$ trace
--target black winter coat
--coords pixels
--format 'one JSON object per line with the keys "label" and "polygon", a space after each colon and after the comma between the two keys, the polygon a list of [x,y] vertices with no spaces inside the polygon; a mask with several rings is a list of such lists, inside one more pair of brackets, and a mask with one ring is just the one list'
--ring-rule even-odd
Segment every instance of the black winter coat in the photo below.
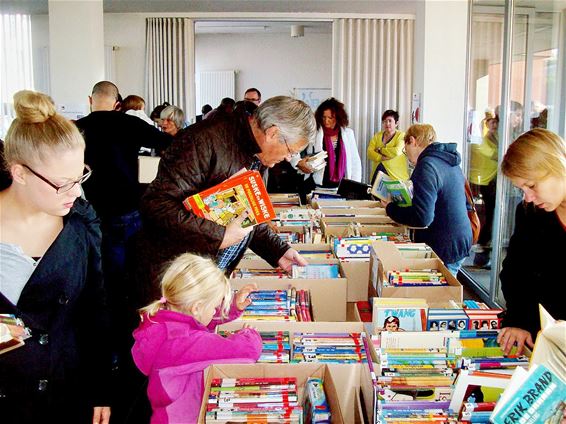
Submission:
{"label": "black winter coat", "polygon": [[[176,139],[161,159],[157,176],[148,188],[142,199],[141,209],[143,224],[140,249],[141,259],[137,264],[138,278],[143,280],[139,289],[146,291],[142,296],[141,304],[159,297],[158,283],[159,275],[168,261],[185,252],[191,252],[204,256],[216,258],[225,232],[225,227],[191,213],[186,210],[182,203],[188,196],[195,194],[220,183],[245,167],[249,169],[260,149],[253,136],[247,117],[236,114],[231,114],[208,119],[189,127],[177,134]],[[249,238],[249,247],[273,266],[290,247],[285,243],[264,223],[255,227]],[[232,264],[236,265],[246,249]],[[267,169],[263,166],[261,172],[265,175]]]}
{"label": "black winter coat", "polygon": [[547,212],[541,209],[535,209],[533,205],[520,203],[516,209],[515,227],[500,274],[501,287],[505,298],[507,311],[503,323],[504,327],[517,327],[531,332],[534,341],[540,327],[539,303],[556,319],[566,320],[566,303],[563,294],[565,279],[562,270],[566,256],[566,230],[561,224],[555,212]]}
{"label": "black winter coat", "polygon": [[[108,380],[110,365],[108,322],[100,260],[100,233],[98,221],[91,206],[82,199],[77,199],[69,214],[64,217],[64,228],[42,258],[24,288],[16,306],[0,293],[0,313],[10,313],[22,318],[24,322],[32,331],[32,337],[26,340],[24,346],[0,355],[0,421],[4,423],[29,423],[50,422],[78,424],[92,422],[93,406],[110,406]],[[10,282],[0,281],[0,288]]]}

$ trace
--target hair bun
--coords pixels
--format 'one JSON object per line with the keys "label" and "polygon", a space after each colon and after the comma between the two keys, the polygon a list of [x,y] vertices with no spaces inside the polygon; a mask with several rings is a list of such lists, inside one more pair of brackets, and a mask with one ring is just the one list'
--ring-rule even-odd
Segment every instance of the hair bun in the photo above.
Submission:
{"label": "hair bun", "polygon": [[28,90],[23,90],[14,94],[14,107],[17,117],[21,122],[34,124],[44,122],[56,114],[55,105],[50,97],[41,93]]}

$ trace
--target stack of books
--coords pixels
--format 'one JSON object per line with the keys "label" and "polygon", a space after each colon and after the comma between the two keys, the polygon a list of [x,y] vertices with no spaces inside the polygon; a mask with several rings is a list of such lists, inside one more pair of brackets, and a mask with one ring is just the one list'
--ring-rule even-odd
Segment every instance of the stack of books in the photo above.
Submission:
{"label": "stack of books", "polygon": [[[290,339],[289,332],[285,331],[275,331],[271,332],[265,331],[261,331],[260,334],[262,341],[262,351],[260,357],[257,362],[260,363],[289,363],[291,356]],[[228,337],[233,332],[220,330],[218,334],[224,337]]]}
{"label": "stack of books", "polygon": [[332,259],[335,257],[334,256],[331,249],[330,248],[326,249],[308,250],[303,250],[299,248],[300,249],[296,249],[301,256],[307,260],[311,260],[316,259],[316,260],[323,259]]}
{"label": "stack of books", "polygon": [[285,377],[281,378],[241,378],[213,379],[207,404],[206,423],[243,422],[272,422],[303,423],[303,410],[298,398],[297,382],[295,378]]}
{"label": "stack of books", "polygon": [[466,313],[463,309],[445,309],[429,308],[428,313],[428,320],[426,329],[430,331],[455,330],[467,330],[469,327],[469,319]]}
{"label": "stack of books", "polygon": [[265,269],[261,268],[240,268],[236,269],[231,273],[230,278],[237,279],[262,278],[286,279],[290,277],[285,271],[280,268],[269,268]]}
{"label": "stack of books", "polygon": [[440,271],[433,269],[428,270],[406,270],[402,271],[396,270],[387,271],[386,280],[383,285],[384,287],[391,286],[404,286],[402,287],[411,286],[421,287],[430,286],[444,286],[448,285],[447,280]]}
{"label": "stack of books", "polygon": [[[380,367],[373,380],[375,397],[374,407],[375,415],[379,420],[395,419],[398,423],[427,417],[427,421],[464,419],[464,403],[475,404],[467,407],[466,411],[472,411],[475,407],[477,412],[486,407],[488,403],[495,402],[509,381],[510,375],[514,369],[525,368],[528,364],[528,359],[524,356],[516,356],[513,351],[506,357],[496,342],[497,331],[477,331],[466,330],[460,331],[416,332],[383,332],[371,338]],[[473,422],[481,422],[482,417],[488,414],[477,414]]]}
{"label": "stack of books", "polygon": [[274,208],[281,209],[289,209],[299,207],[301,206],[300,196],[296,193],[270,193],[269,196],[271,202]]}
{"label": "stack of books", "polygon": [[[424,258],[428,258],[432,257],[433,252],[432,248],[424,243],[416,243],[410,242],[410,239],[406,241],[395,241],[396,246],[398,250],[402,253],[402,255],[407,257],[414,253],[419,254],[419,257]],[[409,236],[404,236],[407,238]]]}
{"label": "stack of books", "polygon": [[260,357],[258,360],[259,363],[290,363],[290,336],[288,331],[281,331],[265,332],[261,331],[260,335],[262,339],[262,352]]}
{"label": "stack of books", "polygon": [[326,159],[328,155],[326,151],[323,150],[313,155],[308,157],[307,161],[307,165],[312,169],[312,172],[316,172],[324,169],[326,165]]}
{"label": "stack of books", "polygon": [[461,413],[459,418],[461,422],[482,423],[489,423],[489,418],[497,402],[464,402]]}
{"label": "stack of books", "polygon": [[297,290],[293,287],[286,290],[261,290],[250,293],[249,297],[252,302],[244,311],[242,315],[242,320],[256,320],[263,321],[267,320],[292,321],[312,321],[312,315],[309,290]]}
{"label": "stack of books", "polygon": [[295,333],[293,337],[293,349],[292,362],[310,362],[333,363],[346,364],[366,362],[366,354],[362,337],[364,337],[362,333]]}
{"label": "stack of books", "polygon": [[493,330],[500,329],[502,319],[499,315],[504,311],[501,309],[494,309],[490,308],[484,303],[471,300],[465,300],[464,303],[465,312],[469,318],[469,324],[468,328],[474,330]]}

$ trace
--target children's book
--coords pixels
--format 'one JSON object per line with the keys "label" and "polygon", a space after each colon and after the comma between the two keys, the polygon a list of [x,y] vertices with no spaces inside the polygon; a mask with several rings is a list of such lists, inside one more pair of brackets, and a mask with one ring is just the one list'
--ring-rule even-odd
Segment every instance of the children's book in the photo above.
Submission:
{"label": "children's book", "polygon": [[412,190],[412,183],[410,180],[404,181],[394,180],[386,174],[381,171],[379,171],[373,186],[371,190],[371,194],[382,200],[390,201],[404,207],[412,205],[412,199],[413,195]]}
{"label": "children's book", "polygon": [[464,403],[492,402],[496,402],[510,382],[510,375],[506,374],[500,374],[476,371],[461,370],[455,383],[455,386],[450,405],[450,411],[459,412],[462,408]]}
{"label": "children's book", "polygon": [[245,171],[234,176],[215,186],[187,198],[183,202],[186,209],[201,217],[212,221],[220,225],[226,226],[237,217],[247,211],[248,215],[241,227],[253,226],[276,218],[271,201],[268,195],[260,173],[256,171]]}
{"label": "children's book", "polygon": [[338,264],[311,264],[304,266],[292,265],[292,278],[303,279],[327,279],[340,278],[339,268]]}
{"label": "children's book", "polygon": [[508,386],[495,407],[490,419],[494,424],[505,423],[544,423],[557,424],[561,422],[566,404],[566,383],[550,370],[543,365],[533,364],[528,372],[522,368],[517,368],[510,381]]}
{"label": "children's book", "polygon": [[425,299],[393,298],[373,298],[373,322],[378,331],[421,331],[426,330],[427,316],[427,304]]}

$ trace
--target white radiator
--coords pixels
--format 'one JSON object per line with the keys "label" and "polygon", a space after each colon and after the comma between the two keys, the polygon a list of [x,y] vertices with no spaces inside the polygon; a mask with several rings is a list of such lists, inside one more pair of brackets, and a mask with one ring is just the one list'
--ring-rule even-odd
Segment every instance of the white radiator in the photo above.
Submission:
{"label": "white radiator", "polygon": [[196,110],[198,115],[203,105],[208,104],[215,108],[220,104],[222,98],[229,97],[235,99],[235,70],[231,70],[227,71],[211,71],[201,72],[197,74],[196,85]]}

